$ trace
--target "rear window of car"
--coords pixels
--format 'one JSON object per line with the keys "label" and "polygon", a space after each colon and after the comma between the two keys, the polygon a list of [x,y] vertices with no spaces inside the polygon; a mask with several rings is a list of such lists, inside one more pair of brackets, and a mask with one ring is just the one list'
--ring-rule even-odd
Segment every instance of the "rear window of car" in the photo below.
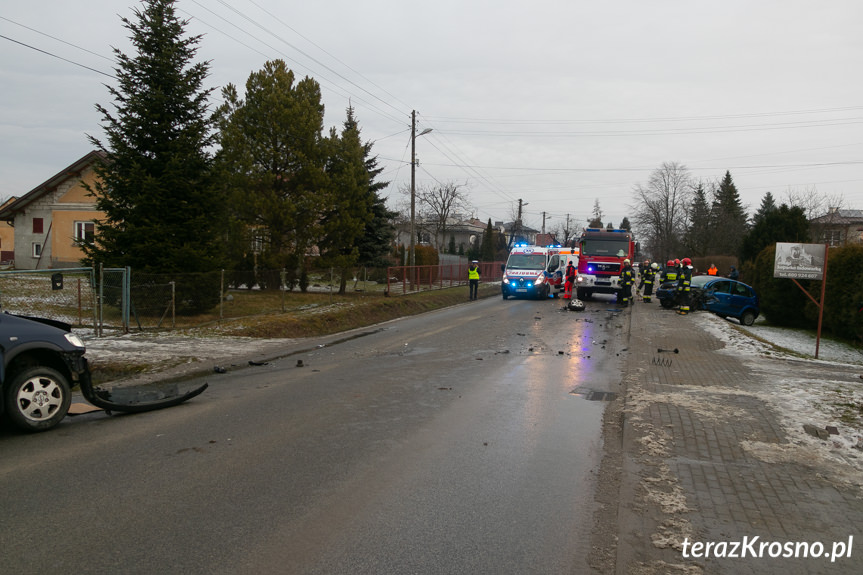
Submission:
{"label": "rear window of car", "polygon": [[732,294],[745,297],[752,297],[752,291],[750,287],[744,284],[740,283],[735,283],[733,287]]}

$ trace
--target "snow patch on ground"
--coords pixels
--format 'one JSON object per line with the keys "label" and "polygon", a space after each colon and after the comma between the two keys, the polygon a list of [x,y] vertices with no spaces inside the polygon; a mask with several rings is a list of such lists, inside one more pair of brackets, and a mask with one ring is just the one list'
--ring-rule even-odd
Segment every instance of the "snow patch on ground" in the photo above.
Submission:
{"label": "snow patch on ground", "polygon": [[[741,357],[759,378],[760,386],[751,393],[766,402],[776,414],[792,444],[781,445],[744,442],[743,447],[758,458],[767,461],[794,461],[831,469],[833,475],[856,485],[863,484],[863,428],[863,354],[851,345],[823,339],[819,347],[819,360],[814,359],[816,337],[804,331],[756,324],[750,327],[743,327],[709,314],[703,314],[702,327],[725,343],[725,348],[721,352]],[[815,437],[804,430],[804,424],[822,430],[836,428],[824,439]]]}
{"label": "snow patch on ground", "polygon": [[94,369],[107,364],[135,367],[141,374],[121,383],[144,383],[166,377],[176,377],[195,371],[214,369],[218,367],[229,369],[239,362],[247,364],[248,360],[275,356],[299,340],[287,338],[262,339],[258,338],[192,334],[183,332],[144,332],[96,337],[91,334],[80,334],[86,345],[88,358]]}

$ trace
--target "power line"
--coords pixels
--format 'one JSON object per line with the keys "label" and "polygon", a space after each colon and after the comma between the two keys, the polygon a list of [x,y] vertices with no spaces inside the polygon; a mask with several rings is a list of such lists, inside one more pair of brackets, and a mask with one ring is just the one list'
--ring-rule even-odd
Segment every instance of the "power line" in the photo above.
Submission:
{"label": "power line", "polygon": [[0,38],[2,38],[30,49],[47,55],[80,67],[97,73],[116,80],[116,77],[111,74],[106,73],[94,68],[57,55],[52,53],[8,37],[4,35],[0,35]]}
{"label": "power line", "polygon": [[623,118],[567,120],[554,119],[550,120],[514,119],[469,118],[459,117],[446,117],[428,116],[426,118],[453,123],[463,123],[513,125],[533,124],[540,125],[582,124],[601,123],[633,123],[656,122],[694,121],[728,119],[764,117],[843,112],[863,109],[863,106],[849,106],[832,108],[773,112],[763,112],[722,115],[688,116],[679,117]]}
{"label": "power line", "polygon": [[52,39],[59,42],[98,57],[113,63],[113,59],[98,53],[66,41],[51,35],[2,16],[0,16],[1,19],[33,32]]}
{"label": "power line", "polygon": [[643,136],[688,135],[726,133],[826,127],[853,125],[863,123],[863,118],[859,117],[817,121],[784,122],[769,124],[755,124],[731,126],[715,126],[680,128],[662,128],[639,130],[578,131],[513,131],[491,130],[446,130],[450,134],[468,136],[501,137],[539,137],[558,138],[581,137],[620,137]]}
{"label": "power line", "polygon": [[380,90],[395,100],[404,105],[406,109],[411,107],[401,101],[395,96],[379,85],[369,79],[361,73],[353,68],[331,53],[286,23],[274,14],[261,6],[253,0],[248,0],[254,5],[300,37],[308,42],[325,54],[330,57]]}
{"label": "power line", "polygon": [[[403,115],[403,111],[354,82],[329,66],[272,31],[249,16],[235,8],[223,0],[218,0],[220,4],[235,14],[261,30],[285,44],[297,52],[328,71],[332,73],[373,98],[388,106],[398,113]],[[201,6],[199,2],[195,1],[195,4]]]}
{"label": "power line", "polygon": [[[471,166],[477,168],[495,170],[537,172],[634,172],[653,171],[656,167],[618,167],[594,168],[548,167],[507,166]],[[687,166],[689,170],[726,170],[733,169],[737,170],[752,169],[786,169],[820,167],[825,167],[841,165],[861,165],[863,161],[843,161],[841,162],[818,162],[798,164],[771,164],[748,166],[715,167],[695,166],[697,167]],[[462,168],[467,167],[459,164],[446,164],[438,163],[433,165],[444,167],[455,167]]]}

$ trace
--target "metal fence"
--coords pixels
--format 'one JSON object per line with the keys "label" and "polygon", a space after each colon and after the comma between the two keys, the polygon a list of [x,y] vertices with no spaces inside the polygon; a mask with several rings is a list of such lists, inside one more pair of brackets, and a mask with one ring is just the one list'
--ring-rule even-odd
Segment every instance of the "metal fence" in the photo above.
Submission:
{"label": "metal fence", "polygon": [[93,268],[75,268],[28,271],[0,271],[0,309],[21,315],[45,317],[62,321],[77,326],[95,327],[98,320],[96,303],[97,299],[96,283]]}
{"label": "metal fence", "polygon": [[[443,289],[467,284],[469,264],[465,261],[460,263],[413,266],[396,266],[388,268],[387,277],[387,292],[391,295],[398,295],[423,290]],[[481,282],[499,282],[502,278],[502,262],[480,262],[479,266]]]}

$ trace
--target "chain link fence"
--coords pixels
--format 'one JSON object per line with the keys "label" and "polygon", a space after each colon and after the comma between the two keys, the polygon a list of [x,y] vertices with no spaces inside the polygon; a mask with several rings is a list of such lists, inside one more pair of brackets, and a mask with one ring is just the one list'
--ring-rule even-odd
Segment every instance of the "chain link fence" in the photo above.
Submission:
{"label": "chain link fence", "polygon": [[0,271],[0,309],[19,315],[44,317],[61,321],[80,327],[95,327],[98,323],[96,282],[92,268],[75,268],[29,271]]}

